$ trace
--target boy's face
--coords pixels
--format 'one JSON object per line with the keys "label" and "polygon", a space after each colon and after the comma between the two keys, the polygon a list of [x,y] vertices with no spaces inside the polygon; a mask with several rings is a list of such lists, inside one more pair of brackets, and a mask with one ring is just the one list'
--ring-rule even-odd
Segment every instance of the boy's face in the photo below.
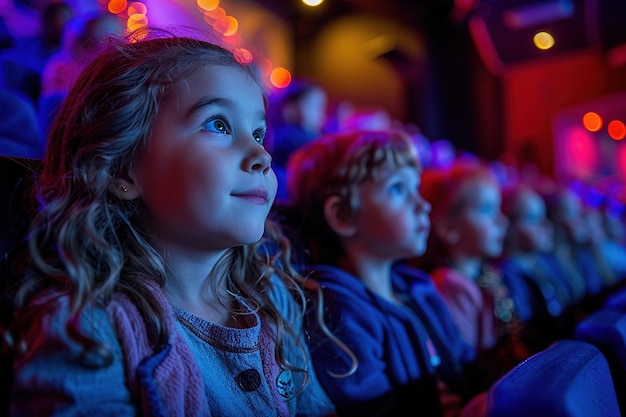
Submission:
{"label": "boy's face", "polygon": [[516,249],[526,252],[547,252],[553,249],[553,233],[552,226],[546,216],[546,206],[543,200],[539,195],[532,191],[524,190],[519,195],[517,201],[517,211],[518,213],[516,221],[510,225],[510,232],[515,238]]}
{"label": "boy's face", "polygon": [[364,255],[376,259],[393,261],[422,255],[425,251],[427,239],[430,229],[430,222],[429,218],[430,204],[422,198],[418,191],[420,180],[419,172],[414,167],[405,167],[397,169],[389,169],[382,171],[376,182],[368,181],[362,184],[359,189],[359,198],[362,206],[356,216],[355,223],[356,235],[352,239],[352,246],[358,250]]}
{"label": "boy's face", "polygon": [[589,237],[589,232],[587,222],[585,218],[582,202],[576,194],[570,190],[566,190],[560,197],[560,209],[558,222],[560,221],[561,225],[571,240],[575,244],[582,244],[588,241]]}
{"label": "boy's face", "polygon": [[500,188],[497,184],[484,180],[473,180],[464,186],[463,195],[465,200],[460,210],[454,218],[449,220],[454,226],[458,240],[451,244],[453,252],[467,256],[483,258],[491,258],[500,256],[503,248],[503,239],[508,225],[508,221],[500,210],[501,202]]}
{"label": "boy's face", "polygon": [[264,100],[261,89],[253,79],[243,71],[228,66],[205,66],[176,85],[173,97],[160,109],[149,144],[133,168],[141,190],[140,197],[147,211],[150,230],[165,241],[173,242],[190,250],[220,250],[258,241],[263,234],[265,221],[276,194],[277,180],[270,166],[271,158],[263,146],[266,124]]}

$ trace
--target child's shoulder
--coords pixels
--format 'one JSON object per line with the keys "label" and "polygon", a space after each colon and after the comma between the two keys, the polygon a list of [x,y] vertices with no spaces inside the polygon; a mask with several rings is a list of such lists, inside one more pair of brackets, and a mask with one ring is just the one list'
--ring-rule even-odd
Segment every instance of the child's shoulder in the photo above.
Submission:
{"label": "child's shoulder", "polygon": [[430,274],[422,269],[418,267],[409,264],[403,263],[398,263],[393,266],[393,271],[406,279],[414,282],[427,283],[432,281]]}
{"label": "child's shoulder", "polygon": [[439,267],[433,270],[431,274],[434,283],[438,289],[448,292],[454,291],[463,292],[468,292],[479,291],[478,285],[471,279],[455,269],[447,266]]}

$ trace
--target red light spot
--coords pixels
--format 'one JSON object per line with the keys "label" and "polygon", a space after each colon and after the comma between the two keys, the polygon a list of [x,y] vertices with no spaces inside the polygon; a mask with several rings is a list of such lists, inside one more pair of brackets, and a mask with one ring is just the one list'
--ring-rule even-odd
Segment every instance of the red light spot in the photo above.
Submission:
{"label": "red light spot", "polygon": [[127,1],[125,0],[110,0],[107,7],[109,12],[113,14],[119,14],[126,10],[127,5]]}
{"label": "red light spot", "polygon": [[608,124],[607,129],[609,135],[612,139],[617,140],[623,140],[626,135],[626,127],[623,122],[617,120],[613,120]]}
{"label": "red light spot", "polygon": [[599,131],[602,127],[603,121],[599,114],[595,112],[588,112],[584,114],[582,121],[584,126],[587,130],[591,132],[595,132]]}

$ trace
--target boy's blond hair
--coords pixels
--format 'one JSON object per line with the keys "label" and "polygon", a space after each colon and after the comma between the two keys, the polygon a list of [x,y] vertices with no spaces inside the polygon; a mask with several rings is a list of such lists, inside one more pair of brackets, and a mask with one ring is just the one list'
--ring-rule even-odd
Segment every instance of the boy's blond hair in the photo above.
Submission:
{"label": "boy's blond hair", "polygon": [[329,196],[340,196],[342,202],[341,215],[347,219],[355,215],[360,209],[360,202],[358,196],[358,188],[364,182],[377,179],[382,168],[396,168],[408,166],[420,169],[417,153],[409,135],[401,130],[383,130],[377,131],[362,130],[323,136],[306,144],[292,155],[287,166],[287,190],[290,203],[298,214],[301,224],[295,225],[309,250],[313,262],[334,264],[344,253],[339,239],[326,223],[323,212],[324,203]]}

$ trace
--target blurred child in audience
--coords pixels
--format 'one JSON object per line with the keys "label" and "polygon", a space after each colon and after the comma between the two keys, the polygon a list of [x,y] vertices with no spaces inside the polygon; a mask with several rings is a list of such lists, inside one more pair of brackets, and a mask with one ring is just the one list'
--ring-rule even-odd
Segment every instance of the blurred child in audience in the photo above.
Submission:
{"label": "blurred child in audience", "polygon": [[346,132],[364,130],[385,130],[394,127],[394,122],[389,113],[383,108],[373,107],[375,108],[365,108],[357,109],[345,119],[344,123],[340,130]]}
{"label": "blurred child in audience", "polygon": [[279,90],[270,97],[270,103],[268,111],[268,141],[266,145],[272,156],[272,163],[278,179],[278,187],[277,200],[285,199],[286,194],[286,182],[285,173],[287,161],[290,155],[304,144],[319,136],[326,123],[326,115],[328,103],[328,97],[324,87],[310,80],[299,79],[292,81],[290,85],[283,90]]}
{"label": "blurred child in audience", "polygon": [[423,172],[420,192],[432,205],[431,217],[432,227],[427,251],[422,260],[418,259],[418,264],[427,263],[435,284],[465,340],[478,351],[482,366],[488,366],[493,377],[500,376],[530,354],[522,340],[523,322],[519,316],[510,293],[511,289],[502,282],[498,268],[494,268],[493,263],[502,254],[504,238],[508,221],[501,211],[501,192],[499,184],[486,164],[479,160],[457,161],[448,167],[428,169]]}
{"label": "blurred child in audience", "polygon": [[475,351],[463,339],[426,273],[401,262],[424,252],[429,230],[430,205],[418,192],[421,168],[411,139],[404,131],[384,130],[373,131],[356,130],[322,137],[306,144],[293,153],[288,165],[288,188],[290,217],[284,217],[305,247],[308,278],[320,284],[325,302],[310,311],[309,333],[315,335],[318,321],[315,315],[323,315],[330,329],[349,349],[351,356],[334,343],[310,343],[316,374],[342,416],[457,416],[467,401],[487,385],[475,365]]}
{"label": "blurred child in audience", "polygon": [[554,225],[555,235],[555,245],[554,252],[557,259],[566,271],[574,304],[581,315],[583,315],[599,306],[603,291],[613,283],[615,279],[604,258],[595,249],[593,242],[603,230],[592,230],[599,227],[594,224],[596,215],[590,207],[586,207],[580,191],[580,184],[573,182],[557,183],[545,194],[544,198],[547,204],[547,213]]}
{"label": "blurred child in audience", "polygon": [[626,277],[626,205],[614,198],[607,196],[602,208],[602,221],[607,238],[603,247],[605,255],[615,275],[616,280],[621,284],[618,285],[625,285]]}
{"label": "blurred child in audience", "polygon": [[[73,17],[74,13],[70,5],[62,1],[47,1],[41,2],[39,15],[40,19],[39,31],[25,36],[14,36],[11,47],[0,50],[0,83],[19,91],[32,99],[33,104],[37,104],[41,90],[41,79],[44,66],[47,60],[60,49],[62,32],[66,22]],[[17,18],[16,26],[28,26],[27,22]]]}
{"label": "blurred child in audience", "polygon": [[582,193],[582,197],[586,216],[589,223],[590,235],[589,247],[593,254],[607,287],[605,291],[610,291],[615,285],[623,285],[622,281],[626,278],[626,246],[624,242],[625,226],[622,216],[625,206],[593,185],[587,184]]}
{"label": "blurred child in audience", "polygon": [[39,159],[43,157],[45,150],[45,143],[39,130],[36,115],[35,106],[30,98],[16,91],[0,86],[0,108],[4,109],[0,114],[0,155],[24,158],[28,158]]}
{"label": "blurred child in audience", "polygon": [[61,102],[66,95],[84,63],[85,55],[90,49],[94,47],[104,38],[110,35],[122,36],[124,32],[124,26],[116,15],[110,13],[91,12],[75,16],[64,25],[61,49],[48,59],[43,69],[41,84],[41,93],[38,102],[39,123],[42,132],[47,135],[49,126],[57,112]]}
{"label": "blurred child in audience", "polygon": [[554,244],[553,227],[546,213],[546,205],[542,197],[531,185],[520,182],[514,182],[503,188],[502,210],[509,222],[505,237],[503,255],[499,263],[503,281],[509,288],[513,288],[511,295],[520,318],[525,322],[525,339],[535,352],[543,349],[556,339],[572,336],[573,324],[569,319],[570,295],[567,285],[565,272],[555,260],[553,254]]}

